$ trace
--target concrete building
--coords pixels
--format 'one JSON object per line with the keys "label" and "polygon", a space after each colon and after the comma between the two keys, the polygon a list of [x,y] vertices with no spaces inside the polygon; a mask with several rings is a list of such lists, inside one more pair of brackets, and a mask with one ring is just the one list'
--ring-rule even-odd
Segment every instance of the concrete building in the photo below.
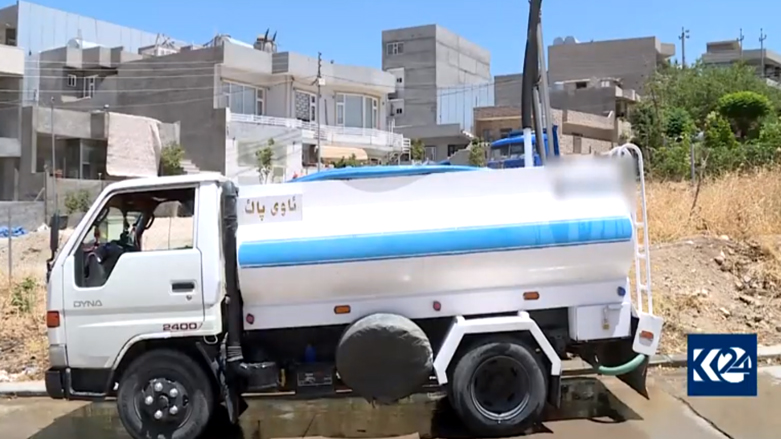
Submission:
{"label": "concrete building", "polygon": [[[29,138],[35,130],[31,123],[32,118],[23,119],[23,115],[32,112],[29,108],[37,104],[50,105],[49,98],[55,94],[40,95],[41,83],[49,90],[56,90],[75,99],[80,93],[93,88],[85,85],[85,78],[73,85],[71,76],[63,75],[61,83],[51,83],[51,77],[58,77],[57,67],[40,58],[41,51],[72,45],[77,41],[91,41],[91,47],[122,47],[125,53],[138,53],[139,48],[157,44],[166,39],[159,34],[151,33],[23,1],[17,1],[4,7],[0,6],[0,76],[0,130],[0,196],[4,200],[34,196],[40,188],[36,182],[43,184],[43,175],[31,176],[38,173],[32,161],[24,159],[24,155],[31,152],[24,149],[34,145]],[[100,64],[106,55],[100,49],[86,54],[85,64],[97,60],[96,70],[107,68]],[[63,134],[69,131],[63,127]]]}
{"label": "concrete building", "polygon": [[21,114],[22,85],[24,69],[24,53],[16,47],[0,44],[0,200],[13,199],[15,189],[16,169],[18,169],[21,152],[19,139],[21,131]]}
{"label": "concrete building", "polygon": [[407,137],[422,140],[433,157],[447,157],[457,150],[465,147],[471,139],[473,107],[493,105],[493,89],[491,85],[490,52],[439,25],[426,25],[382,31],[382,68],[396,77],[396,90],[391,99],[393,122],[396,129]]}
{"label": "concrete building", "polygon": [[[758,75],[767,79],[771,85],[778,86],[781,84],[781,55],[774,51],[767,49],[743,49],[739,41],[732,40],[727,41],[709,42],[706,46],[706,50],[701,59],[704,64],[719,66],[726,66],[741,62],[745,63],[756,68]],[[764,73],[762,70],[764,65]]]}
{"label": "concrete building", "polygon": [[[316,146],[318,135],[323,146],[322,157],[328,161],[355,154],[359,160],[384,160],[401,153],[409,144],[402,135],[388,131],[390,111],[388,95],[395,91],[396,80],[393,75],[376,69],[323,62],[320,111],[316,106],[317,59],[296,53],[276,52],[276,42],[262,35],[253,46],[222,35],[205,47],[178,47],[176,53],[133,60],[119,48],[63,48],[41,54],[52,68],[51,89],[55,91],[64,81],[74,85],[75,97],[68,93],[55,97],[59,105],[71,108],[99,109],[107,106],[127,113],[147,116],[166,122],[181,122],[181,141],[193,170],[219,171],[233,177],[257,178],[256,150],[272,145],[275,155],[275,170],[280,178],[303,173],[316,164]],[[94,57],[101,53],[101,75],[87,83],[91,92],[85,94],[79,86],[79,79],[95,69],[95,60],[85,64],[85,59]],[[51,91],[43,88],[40,94],[48,96]]]}
{"label": "concrete building", "polygon": [[623,89],[621,80],[614,78],[592,78],[579,80],[555,82],[551,87],[550,94],[550,101],[553,108],[606,116],[612,115],[616,118],[624,119],[628,118],[634,105],[641,100],[636,90]]}
{"label": "concrete building", "polygon": [[[573,111],[552,109],[553,122],[560,127],[559,135],[560,153],[565,154],[585,154],[606,152],[618,143],[620,130],[628,129],[623,122],[619,123],[614,116],[602,116],[588,113]],[[512,131],[519,131],[521,123],[521,110],[519,106],[496,106],[492,107],[474,108],[474,125],[483,140],[490,141],[508,137]]]}
{"label": "concrete building", "polygon": [[585,78],[618,78],[624,89],[634,90],[642,95],[646,81],[655,71],[658,65],[666,62],[675,55],[675,45],[661,42],[655,37],[649,37],[586,42],[581,43],[570,36],[565,39],[557,38],[552,45],[548,47],[548,65],[550,82],[581,81]]}
{"label": "concrete building", "polygon": [[[22,108],[21,120],[20,153],[17,191],[19,199],[37,198],[46,185],[47,176],[51,175],[52,163],[55,174],[58,178],[61,205],[64,201],[64,195],[75,188],[87,188],[93,190],[104,180],[128,177],[132,175],[110,175],[107,169],[112,163],[122,165],[123,154],[127,152],[128,139],[140,134],[140,139],[149,138],[147,133],[128,132],[127,126],[120,123],[127,115],[106,111],[82,111],[33,105]],[[155,121],[148,121],[156,126],[161,146],[179,142],[179,124],[166,124]],[[147,150],[142,151],[150,154],[149,161],[154,165],[152,172],[156,171],[156,158],[153,151]],[[136,141],[133,146],[143,146]],[[52,147],[55,155],[52,161]]]}

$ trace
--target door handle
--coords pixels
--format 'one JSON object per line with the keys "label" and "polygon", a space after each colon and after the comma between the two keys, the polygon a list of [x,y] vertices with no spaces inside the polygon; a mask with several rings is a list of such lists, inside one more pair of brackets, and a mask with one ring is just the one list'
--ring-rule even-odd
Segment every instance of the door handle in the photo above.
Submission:
{"label": "door handle", "polygon": [[173,293],[192,293],[195,289],[195,283],[192,281],[180,281],[176,282],[172,282],[171,289]]}

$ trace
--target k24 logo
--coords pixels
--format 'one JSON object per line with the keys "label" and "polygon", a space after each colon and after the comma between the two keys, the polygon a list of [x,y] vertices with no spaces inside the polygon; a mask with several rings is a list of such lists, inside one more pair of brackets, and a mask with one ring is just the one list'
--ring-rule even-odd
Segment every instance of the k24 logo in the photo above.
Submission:
{"label": "k24 logo", "polygon": [[694,349],[694,364],[692,364],[694,380],[700,382],[707,380],[715,382],[724,381],[735,384],[743,382],[747,374],[752,373],[753,369],[751,359],[745,350],[737,347],[732,348],[710,349],[711,350],[698,349]]}
{"label": "k24 logo", "polygon": [[756,334],[690,334],[688,338],[687,357],[687,392],[689,396],[757,396],[757,339]]}

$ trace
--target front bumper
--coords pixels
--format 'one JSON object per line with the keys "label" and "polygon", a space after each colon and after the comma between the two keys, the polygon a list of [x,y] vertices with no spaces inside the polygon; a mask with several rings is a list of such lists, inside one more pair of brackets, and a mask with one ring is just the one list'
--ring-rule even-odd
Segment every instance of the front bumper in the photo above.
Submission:
{"label": "front bumper", "polygon": [[[54,399],[59,399],[89,401],[99,401],[104,400],[108,396],[111,389],[109,385],[112,372],[110,369],[73,369],[65,367],[52,367],[45,373],[45,385],[48,396]],[[74,382],[77,384],[74,390]]]}
{"label": "front bumper", "polygon": [[65,374],[64,373],[64,369],[60,369],[50,368],[45,375],[45,384],[47,393],[50,398],[57,399],[68,399],[67,388],[64,381]]}

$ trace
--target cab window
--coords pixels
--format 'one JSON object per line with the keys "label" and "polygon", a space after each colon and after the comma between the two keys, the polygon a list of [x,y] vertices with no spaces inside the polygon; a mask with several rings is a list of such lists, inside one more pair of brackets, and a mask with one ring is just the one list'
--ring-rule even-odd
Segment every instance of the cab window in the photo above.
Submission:
{"label": "cab window", "polygon": [[75,284],[80,287],[100,287],[106,283],[120,258],[127,253],[162,251],[194,248],[194,217],[196,187],[122,193],[116,194],[109,198],[83,237],[75,252]]}

